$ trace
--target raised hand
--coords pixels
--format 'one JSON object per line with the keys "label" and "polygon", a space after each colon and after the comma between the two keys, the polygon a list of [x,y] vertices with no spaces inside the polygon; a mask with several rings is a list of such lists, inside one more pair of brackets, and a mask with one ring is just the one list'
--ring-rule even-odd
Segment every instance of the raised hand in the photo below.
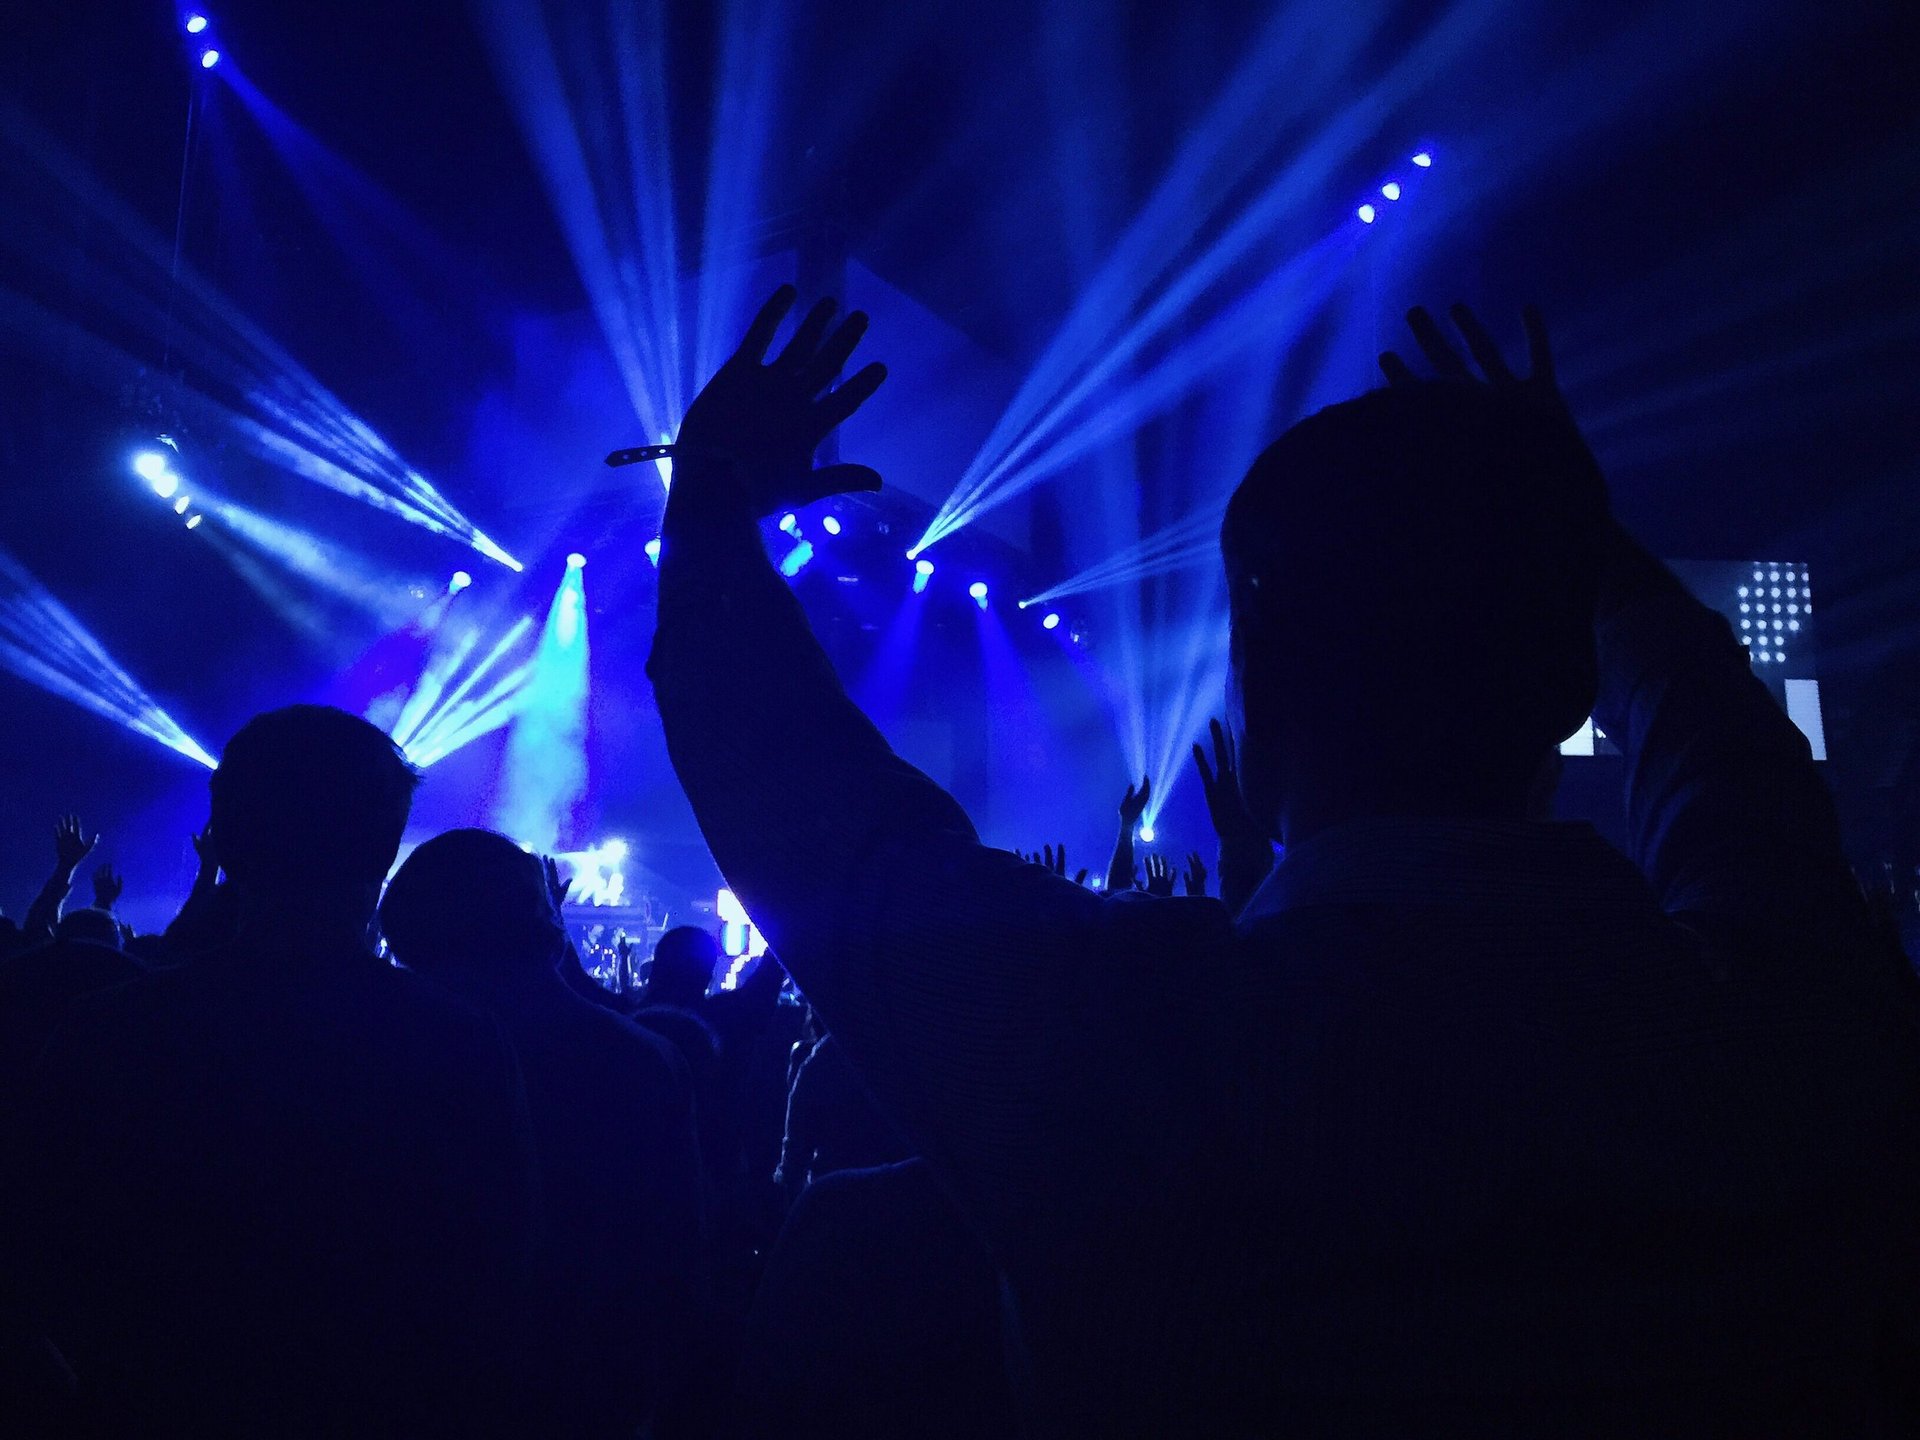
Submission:
{"label": "raised hand", "polygon": [[192,846],[202,867],[217,863],[217,855],[214,848],[213,829],[211,819],[202,830],[191,837]]}
{"label": "raised hand", "polygon": [[1214,829],[1223,846],[1247,845],[1268,846],[1268,835],[1248,811],[1239,784],[1235,743],[1232,733],[1216,718],[1209,723],[1214,758],[1210,766],[1205,749],[1197,742],[1192,748],[1193,757]]}
{"label": "raised hand", "polygon": [[768,364],[763,358],[798,294],[792,286],[782,285],[759,311],[740,346],[699,392],[683,420],[676,441],[674,499],[703,509],[725,492],[759,517],[808,504],[833,494],[880,489],[880,476],[869,467],[846,464],[813,469],[813,455],[826,436],[860,407],[885,379],[885,367],[871,363],[831,390],[867,327],[867,316],[855,311],[834,327],[835,301],[823,299],[809,311],[779,355]]}
{"label": "raised hand", "polygon": [[1149,854],[1146,859],[1145,891],[1150,895],[1161,898],[1173,897],[1175,886],[1175,871],[1172,863],[1159,854]]}
{"label": "raised hand", "polygon": [[93,870],[91,878],[94,898],[94,905],[98,908],[110,911],[124,890],[124,877],[109,864],[103,862]]}
{"label": "raised hand", "polygon": [[1144,776],[1138,788],[1129,785],[1119,805],[1119,816],[1124,826],[1131,827],[1138,824],[1146,809],[1151,795],[1151,778]]}
{"label": "raised hand", "polygon": [[69,815],[56,822],[54,837],[57,868],[70,875],[93,850],[101,837],[97,834],[88,839],[82,832],[81,824],[76,816]]}
{"label": "raised hand", "polygon": [[1189,852],[1185,874],[1185,893],[1189,896],[1204,896],[1207,892],[1208,870],[1198,852]]}
{"label": "raised hand", "polygon": [[543,857],[541,862],[548,894],[556,914],[563,909],[570,889],[570,883],[561,877],[558,862],[552,857]]}

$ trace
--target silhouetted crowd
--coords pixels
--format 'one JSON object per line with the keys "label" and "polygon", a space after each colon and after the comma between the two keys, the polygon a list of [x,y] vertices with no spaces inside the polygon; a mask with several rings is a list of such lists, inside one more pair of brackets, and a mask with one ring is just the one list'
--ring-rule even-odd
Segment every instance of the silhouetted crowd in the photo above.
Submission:
{"label": "silhouetted crowd", "polygon": [[[1920,1432],[1920,986],[1843,861],[1833,809],[1798,731],[1768,696],[1730,632],[1612,519],[1604,479],[1561,400],[1537,316],[1522,378],[1469,311],[1408,317],[1424,366],[1384,355],[1386,387],[1300,421],[1258,458],[1228,505],[1221,541],[1231,606],[1229,715],[1192,754],[1220,845],[1215,857],[1136,854],[1153,778],[1125,788],[1112,862],[1094,882],[1052,844],[1025,856],[985,846],[953,798],[897,757],[847,696],[760,538],[765,516],[880,481],[856,463],[813,468],[815,449],[881,383],[878,365],[841,379],[866,324],[822,301],[767,361],[794,297],[783,286],[684,417],[664,528],[651,678],[675,769],[721,870],[772,946],[735,984],[712,933],[669,929],[634,984],[604,989],[569,940],[558,868],[483,829],[437,835],[393,871],[418,777],[386,734],[342,710],[299,704],[254,717],[220,757],[194,885],[163,934],[136,935],[116,917],[122,877],[93,866],[90,906],[67,905],[96,841],[73,816],[55,826],[53,873],[21,918],[0,925],[0,1430],[47,1436],[1905,1435]],[[1551,813],[1558,743],[1593,714],[1626,753],[1628,852]]]}

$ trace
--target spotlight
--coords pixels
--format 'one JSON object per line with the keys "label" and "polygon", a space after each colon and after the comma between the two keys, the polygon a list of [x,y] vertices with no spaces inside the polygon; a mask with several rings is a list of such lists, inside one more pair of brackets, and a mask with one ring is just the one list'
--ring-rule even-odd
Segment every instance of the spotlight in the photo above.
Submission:
{"label": "spotlight", "polygon": [[843,529],[841,523],[835,516],[830,515],[823,517],[822,526],[828,535],[839,535]]}
{"label": "spotlight", "polygon": [[1142,842],[1150,844],[1155,842],[1156,836],[1155,827],[1150,823],[1145,823],[1140,827],[1139,837]]}
{"label": "spotlight", "polygon": [[661,540],[657,537],[645,543],[644,552],[649,560],[656,568],[659,564],[661,549]]}
{"label": "spotlight", "polygon": [[138,477],[156,485],[169,475],[169,463],[165,455],[151,451],[138,452],[132,459],[131,465],[134,472]]}
{"label": "spotlight", "polygon": [[186,528],[190,531],[198,527],[201,523],[204,517],[199,514],[194,514],[186,519]]}
{"label": "spotlight", "polygon": [[916,563],[916,573],[921,576],[930,576],[934,571],[934,564],[928,559],[919,559]]}
{"label": "spotlight", "polygon": [[781,517],[778,528],[789,535],[798,535],[798,525],[797,516],[791,511]]}
{"label": "spotlight", "polygon": [[616,838],[605,841],[600,847],[600,854],[608,859],[617,860],[625,858],[630,851],[626,841]]}
{"label": "spotlight", "polygon": [[796,576],[813,558],[814,548],[810,541],[801,539],[783,560],[779,567],[783,575],[789,578]]}
{"label": "spotlight", "polygon": [[916,572],[912,585],[912,590],[915,595],[925,592],[930,580],[931,568],[927,570],[920,570]]}
{"label": "spotlight", "polygon": [[1358,209],[1356,213],[1359,219],[1364,223],[1369,224],[1374,223],[1376,216],[1375,206],[1368,204],[1363,204]]}
{"label": "spotlight", "polygon": [[969,586],[968,594],[982,609],[986,608],[989,593],[987,584],[983,581],[976,581]]}
{"label": "spotlight", "polygon": [[1384,198],[1390,201],[1397,201],[1401,196],[1401,187],[1397,181],[1388,181],[1381,188],[1381,193]]}
{"label": "spotlight", "polygon": [[175,501],[172,508],[176,514],[185,514],[190,506],[190,497],[186,495],[180,495]]}
{"label": "spotlight", "polygon": [[191,13],[185,18],[184,27],[187,33],[195,35],[202,33],[208,28],[209,21],[203,14]]}
{"label": "spotlight", "polygon": [[200,53],[200,64],[203,69],[211,69],[220,62],[221,54],[217,49],[209,48]]}
{"label": "spotlight", "polygon": [[449,580],[448,593],[457,593],[473,584],[471,573],[460,570],[453,573]]}
{"label": "spotlight", "polygon": [[1423,151],[1415,154],[1411,157],[1411,163],[1420,168],[1430,168],[1434,161],[1430,153]]}
{"label": "spotlight", "polygon": [[1044,618],[1042,622],[1043,629],[1050,631],[1057,629],[1061,622],[1058,612],[1049,612]]}
{"label": "spotlight", "polygon": [[566,565],[569,570],[582,570],[586,563],[586,557],[581,552],[572,552],[567,556]]}

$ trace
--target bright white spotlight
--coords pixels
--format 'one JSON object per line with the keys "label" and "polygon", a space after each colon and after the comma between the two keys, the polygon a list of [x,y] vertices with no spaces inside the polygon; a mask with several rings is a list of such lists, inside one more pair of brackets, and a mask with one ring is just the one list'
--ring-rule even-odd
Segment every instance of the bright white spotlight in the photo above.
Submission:
{"label": "bright white spotlight", "polygon": [[823,517],[822,526],[828,535],[839,535],[843,529],[841,523],[835,516],[830,515]]}
{"label": "bright white spotlight", "polygon": [[179,477],[168,471],[152,479],[151,486],[157,496],[163,500],[171,498],[178,490],[180,483]]}
{"label": "bright white spotlight", "polygon": [[205,69],[211,69],[220,62],[221,54],[217,49],[209,48],[200,53],[200,66]]}
{"label": "bright white spotlight", "polygon": [[1414,154],[1411,158],[1411,163],[1420,168],[1429,168],[1433,163],[1433,159],[1430,153],[1424,151]]}
{"label": "bright white spotlight", "polygon": [[205,15],[197,13],[191,13],[185,18],[184,27],[187,33],[196,35],[205,31],[208,27],[209,21]]}
{"label": "bright white spotlight", "polygon": [[644,552],[651,563],[657,568],[660,560],[661,546],[661,539],[657,537],[645,543]]}
{"label": "bright white spotlight", "polygon": [[172,508],[176,514],[185,514],[189,508],[191,503],[189,495],[180,495],[175,501]]}
{"label": "bright white spotlight", "polygon": [[198,527],[201,523],[204,517],[199,514],[195,514],[188,517],[186,521],[186,529],[192,530]]}
{"label": "bright white spotlight", "polygon": [[916,563],[915,569],[917,574],[923,576],[930,576],[934,571],[934,564],[928,559],[919,559]]}
{"label": "bright white spotlight", "polygon": [[566,559],[566,565],[569,570],[582,570],[586,563],[586,557],[580,552],[571,552]]}
{"label": "bright white spotlight", "polygon": [[1381,193],[1384,198],[1390,201],[1396,201],[1400,198],[1402,193],[1400,184],[1396,181],[1388,181],[1381,188]]}
{"label": "bright white spotlight", "polygon": [[482,532],[474,530],[469,539],[469,544],[480,553],[516,572],[522,572],[524,565]]}
{"label": "bright white spotlight", "polygon": [[473,582],[471,574],[462,569],[453,573],[448,584],[448,593],[456,593],[470,586]]}
{"label": "bright white spotlight", "polygon": [[797,517],[793,512],[788,512],[780,519],[778,529],[790,535],[798,535],[798,524]]}
{"label": "bright white spotlight", "polygon": [[1042,622],[1043,629],[1050,631],[1057,629],[1061,622],[1061,618],[1057,612],[1049,612],[1044,618]]}
{"label": "bright white spotlight", "polygon": [[989,590],[987,584],[983,581],[975,581],[969,586],[968,595],[984,608],[987,602]]}
{"label": "bright white spotlight", "polygon": [[624,859],[630,851],[627,842],[622,839],[615,838],[605,841],[599,848],[599,853],[604,857],[611,860]]}
{"label": "bright white spotlight", "polygon": [[1141,841],[1150,844],[1154,842],[1156,837],[1155,827],[1150,823],[1145,823],[1140,827],[1139,836]]}
{"label": "bright white spotlight", "polygon": [[801,539],[781,562],[779,567],[782,574],[788,578],[794,578],[814,557],[814,548],[809,540]]}
{"label": "bright white spotlight", "polygon": [[1359,219],[1364,223],[1369,224],[1374,223],[1376,216],[1376,211],[1374,206],[1370,204],[1363,204],[1358,209],[1356,213]]}
{"label": "bright white spotlight", "polygon": [[132,459],[131,465],[134,472],[138,477],[150,483],[156,483],[169,474],[169,463],[167,457],[159,452],[149,451],[138,452]]}

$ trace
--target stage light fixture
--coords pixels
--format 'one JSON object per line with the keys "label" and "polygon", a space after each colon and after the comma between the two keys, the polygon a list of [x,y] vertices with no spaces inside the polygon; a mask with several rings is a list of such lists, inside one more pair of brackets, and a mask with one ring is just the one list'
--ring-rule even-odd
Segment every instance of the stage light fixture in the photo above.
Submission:
{"label": "stage light fixture", "polygon": [[582,570],[586,563],[586,557],[581,552],[571,552],[566,559],[566,565],[569,570]]}
{"label": "stage light fixture", "polygon": [[836,517],[829,515],[823,518],[822,525],[827,534],[838,536],[842,531],[842,524]]}
{"label": "stage light fixture", "polygon": [[797,517],[793,512],[788,512],[780,519],[778,527],[781,531],[790,535],[798,535],[798,524]]}
{"label": "stage light fixture", "polygon": [[191,531],[200,525],[204,517],[199,514],[195,514],[188,517],[185,528]]}
{"label": "stage light fixture", "polygon": [[792,578],[811,561],[814,555],[814,548],[810,541],[802,539],[793,548],[780,564],[781,573],[788,578]]}
{"label": "stage light fixture", "polygon": [[448,593],[456,593],[470,586],[473,582],[471,574],[463,569],[453,573],[449,580]]}
{"label": "stage light fixture", "polygon": [[657,537],[645,543],[644,551],[651,564],[657,567],[660,561],[661,547],[661,540]]}
{"label": "stage light fixture", "polygon": [[989,591],[987,584],[983,581],[976,581],[969,586],[968,593],[970,597],[984,609],[987,603]]}
{"label": "stage light fixture", "polygon": [[203,50],[200,56],[200,64],[203,69],[211,69],[220,62],[221,54],[217,49],[210,48]]}
{"label": "stage light fixture", "polygon": [[205,15],[198,13],[191,13],[185,18],[184,27],[187,33],[197,35],[205,31],[208,27],[209,21]]}
{"label": "stage light fixture", "polygon": [[1420,168],[1430,168],[1434,162],[1430,153],[1423,151],[1414,154],[1411,158],[1411,163]]}
{"label": "stage light fixture", "polygon": [[926,559],[919,559],[916,563],[916,573],[922,576],[930,576],[934,571],[934,563]]}
{"label": "stage light fixture", "polygon": [[1381,193],[1384,198],[1390,201],[1397,201],[1401,196],[1402,192],[1401,187],[1397,181],[1388,181],[1381,188]]}
{"label": "stage light fixture", "polygon": [[1043,629],[1050,631],[1057,629],[1061,622],[1061,618],[1057,612],[1049,612],[1044,618],[1042,622]]}
{"label": "stage light fixture", "polygon": [[1139,837],[1142,842],[1150,844],[1156,840],[1156,829],[1150,822],[1140,826]]}
{"label": "stage light fixture", "polygon": [[1376,218],[1376,211],[1374,206],[1370,204],[1363,204],[1358,209],[1356,213],[1358,217],[1363,223],[1372,224]]}
{"label": "stage light fixture", "polygon": [[185,514],[189,508],[191,503],[189,495],[181,495],[175,500],[172,508],[176,514]]}
{"label": "stage light fixture", "polygon": [[149,451],[138,452],[132,459],[131,464],[134,473],[141,479],[156,484],[169,474],[169,463],[167,457],[159,452]]}

